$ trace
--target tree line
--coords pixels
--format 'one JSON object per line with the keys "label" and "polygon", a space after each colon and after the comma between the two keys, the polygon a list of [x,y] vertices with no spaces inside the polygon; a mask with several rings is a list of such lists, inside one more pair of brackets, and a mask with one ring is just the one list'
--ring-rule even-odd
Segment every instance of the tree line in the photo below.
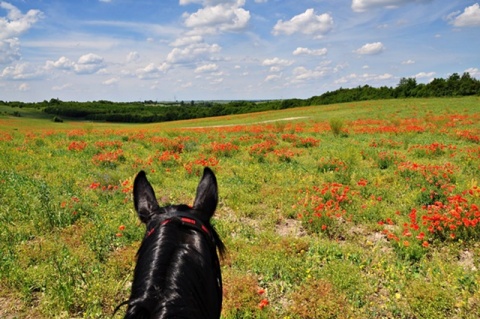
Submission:
{"label": "tree line", "polygon": [[134,102],[113,102],[104,100],[88,102],[67,102],[56,99],[37,103],[9,102],[0,101],[0,103],[14,107],[29,107],[40,108],[44,112],[53,116],[57,121],[62,118],[98,121],[139,123],[160,122],[236,114],[240,114],[305,106],[320,105],[369,100],[423,97],[456,97],[472,95],[480,95],[480,81],[472,77],[467,71],[461,75],[454,73],[446,79],[436,78],[427,84],[417,83],[416,78],[402,78],[396,87],[389,87],[383,86],[378,88],[367,85],[350,88],[342,88],[306,99],[293,99],[262,101],[242,101],[220,102],[207,101],[175,102],[156,102],[152,101]]}
{"label": "tree line", "polygon": [[335,91],[325,93],[319,96],[315,96],[309,99],[310,105],[317,105],[368,100],[407,98],[417,97],[417,98],[440,97],[456,97],[474,95],[480,95],[480,81],[470,76],[467,71],[460,76],[457,72],[453,74],[446,79],[440,78],[436,78],[427,84],[418,84],[415,78],[402,78],[395,88],[384,86],[377,88],[367,85],[349,89],[345,89],[341,88]]}

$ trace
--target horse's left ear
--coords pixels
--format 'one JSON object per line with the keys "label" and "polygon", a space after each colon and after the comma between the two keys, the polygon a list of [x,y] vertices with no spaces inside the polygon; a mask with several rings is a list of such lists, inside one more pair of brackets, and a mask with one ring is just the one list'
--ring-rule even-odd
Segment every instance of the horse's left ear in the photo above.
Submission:
{"label": "horse's left ear", "polygon": [[209,219],[213,216],[218,203],[218,190],[216,178],[213,172],[209,167],[205,167],[202,177],[197,188],[196,197],[194,202],[193,209],[201,212],[203,216]]}
{"label": "horse's left ear", "polygon": [[153,189],[151,185],[147,179],[144,171],[140,171],[137,175],[134,181],[133,191],[134,199],[134,205],[138,215],[140,219],[143,223],[148,223],[152,216],[159,212],[159,206]]}

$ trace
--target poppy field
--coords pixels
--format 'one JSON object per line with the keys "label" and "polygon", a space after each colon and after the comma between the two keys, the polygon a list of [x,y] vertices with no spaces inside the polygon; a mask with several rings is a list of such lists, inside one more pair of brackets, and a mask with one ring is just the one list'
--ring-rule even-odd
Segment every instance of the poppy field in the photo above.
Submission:
{"label": "poppy field", "polygon": [[[133,179],[140,170],[145,170],[161,204],[192,204],[196,186],[204,166],[210,166],[218,178],[220,200],[213,222],[228,250],[221,263],[224,286],[223,318],[479,318],[480,308],[480,97],[461,98],[382,100],[308,107],[231,116],[142,125],[81,122],[54,123],[45,119],[0,117],[0,301],[0,318],[110,318],[116,306],[128,298],[135,264],[135,255],[145,232],[133,208],[132,195]],[[114,318],[120,318],[125,309],[121,308]]]}

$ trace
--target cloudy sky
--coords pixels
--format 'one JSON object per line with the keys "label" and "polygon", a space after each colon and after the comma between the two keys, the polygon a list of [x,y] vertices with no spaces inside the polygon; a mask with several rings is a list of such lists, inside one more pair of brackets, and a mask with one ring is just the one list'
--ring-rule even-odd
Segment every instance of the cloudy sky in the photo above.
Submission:
{"label": "cloudy sky", "polygon": [[306,98],[336,89],[368,84],[372,86],[396,86],[402,77],[415,77],[419,83],[425,83],[436,77],[446,78],[453,73],[469,72],[473,77],[480,78],[480,1],[458,0],[154,0],[9,0],[0,2],[0,100],[41,101],[56,98],[80,101],[102,100],[123,101],[152,100],[208,100]]}

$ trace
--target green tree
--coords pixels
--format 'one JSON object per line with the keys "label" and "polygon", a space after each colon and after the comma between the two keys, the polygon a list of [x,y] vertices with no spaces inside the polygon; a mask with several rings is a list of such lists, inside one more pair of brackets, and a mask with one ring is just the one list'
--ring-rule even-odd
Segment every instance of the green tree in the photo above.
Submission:
{"label": "green tree", "polygon": [[411,97],[415,96],[415,92],[417,85],[416,79],[414,78],[401,78],[400,81],[395,90],[395,96],[399,98]]}

